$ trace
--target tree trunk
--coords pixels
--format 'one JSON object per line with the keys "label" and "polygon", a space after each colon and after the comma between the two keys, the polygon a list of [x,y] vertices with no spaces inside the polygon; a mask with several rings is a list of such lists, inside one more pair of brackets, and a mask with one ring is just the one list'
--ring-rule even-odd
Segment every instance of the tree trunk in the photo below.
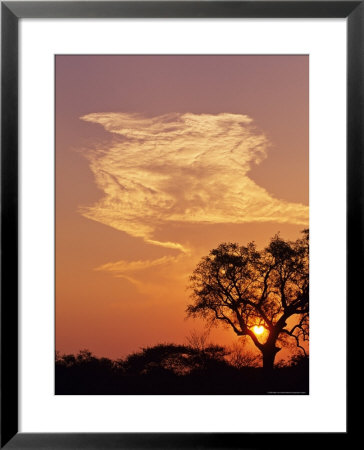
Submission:
{"label": "tree trunk", "polygon": [[278,352],[279,352],[281,348],[268,346],[262,349],[263,361],[263,369],[267,372],[269,372],[273,370],[275,357]]}
{"label": "tree trunk", "polygon": [[265,371],[269,371],[273,370],[274,364],[275,355],[276,353],[272,351],[265,351],[263,354],[263,367]]}

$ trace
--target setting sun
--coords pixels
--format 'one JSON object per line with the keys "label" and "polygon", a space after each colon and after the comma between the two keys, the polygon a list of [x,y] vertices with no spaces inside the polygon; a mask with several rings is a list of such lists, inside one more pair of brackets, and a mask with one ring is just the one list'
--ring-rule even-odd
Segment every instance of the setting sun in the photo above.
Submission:
{"label": "setting sun", "polygon": [[262,326],[254,326],[253,328],[253,332],[257,335],[259,335],[263,334],[264,330],[264,327]]}

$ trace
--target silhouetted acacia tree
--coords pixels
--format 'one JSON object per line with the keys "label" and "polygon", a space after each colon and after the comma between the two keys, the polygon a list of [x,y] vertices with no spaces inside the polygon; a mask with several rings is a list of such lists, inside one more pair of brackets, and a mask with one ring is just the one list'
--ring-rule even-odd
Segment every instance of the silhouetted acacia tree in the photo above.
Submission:
{"label": "silhouetted acacia tree", "polygon": [[[287,335],[304,351],[301,342],[308,339],[309,287],[309,231],[304,229],[302,238],[295,241],[287,241],[277,235],[272,238],[269,245],[263,251],[258,251],[254,243],[250,243],[246,246],[240,246],[235,243],[223,243],[201,260],[191,276],[192,302],[187,308],[187,315],[194,317],[202,317],[213,323],[223,323],[231,327],[238,336],[249,336],[257,348],[261,351],[263,358],[263,367],[268,370],[273,368],[275,356],[282,349],[276,345]],[[253,330],[253,326],[264,326],[265,331],[261,337],[257,337]]]}

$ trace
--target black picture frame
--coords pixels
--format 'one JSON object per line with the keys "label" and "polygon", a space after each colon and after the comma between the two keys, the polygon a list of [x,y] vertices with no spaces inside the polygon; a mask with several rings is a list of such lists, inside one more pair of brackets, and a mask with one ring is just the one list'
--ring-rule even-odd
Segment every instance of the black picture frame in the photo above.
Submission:
{"label": "black picture frame", "polygon": [[347,184],[347,303],[356,301],[363,268],[363,218],[364,188],[363,184],[364,114],[364,1],[142,1],[42,2],[1,1],[1,63],[2,67],[1,84],[2,93],[1,106],[1,291],[1,448],[12,449],[117,449],[185,449],[272,448],[276,446],[305,447],[312,441],[315,445],[328,445],[329,439],[335,439],[336,444],[347,445],[351,430],[347,414],[347,432],[343,433],[55,433],[18,433],[18,223],[18,21],[22,18],[248,18],[347,18],[347,28]]}

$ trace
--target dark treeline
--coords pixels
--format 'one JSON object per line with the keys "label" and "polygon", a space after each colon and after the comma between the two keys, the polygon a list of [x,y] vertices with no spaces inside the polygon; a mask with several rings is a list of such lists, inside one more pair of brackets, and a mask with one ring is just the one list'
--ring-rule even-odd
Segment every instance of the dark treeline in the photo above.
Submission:
{"label": "dark treeline", "polygon": [[113,360],[106,358],[97,358],[90,351],[82,350],[76,355],[56,355],[55,394],[105,394],[206,394],[246,394],[291,393],[308,394],[308,358],[295,356],[288,363],[277,365],[271,373],[258,366],[257,358],[248,354],[245,355],[216,345],[201,347],[189,345],[160,344],[129,355],[125,359]]}

